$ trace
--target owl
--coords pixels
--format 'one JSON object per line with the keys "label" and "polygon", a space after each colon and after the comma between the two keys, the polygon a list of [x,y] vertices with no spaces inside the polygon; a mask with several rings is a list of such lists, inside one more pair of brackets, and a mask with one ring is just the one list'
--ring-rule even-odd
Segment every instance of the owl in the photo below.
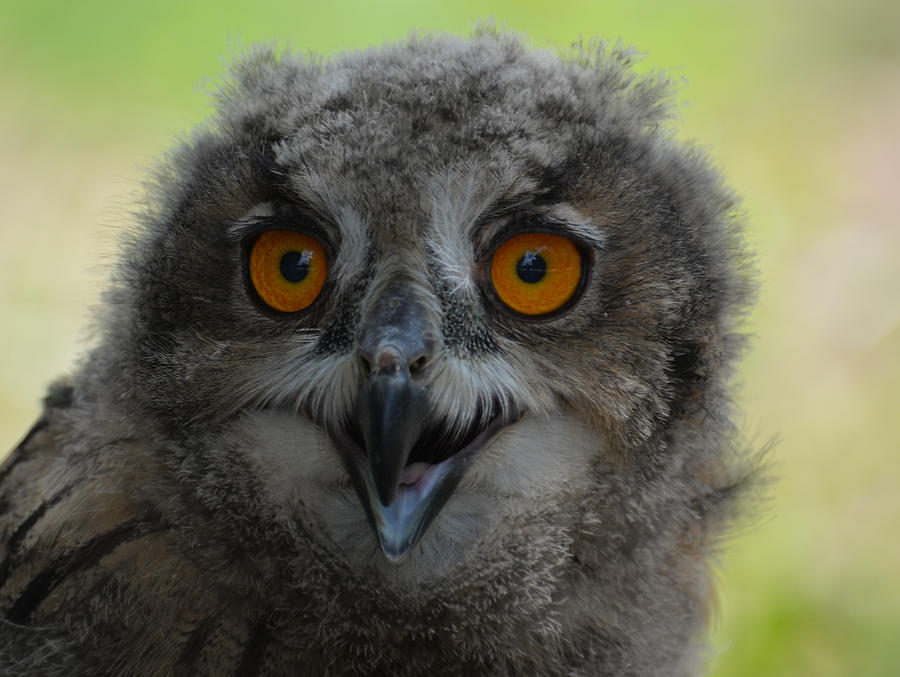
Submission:
{"label": "owl", "polygon": [[735,426],[729,381],[744,342],[739,323],[755,292],[736,199],[702,151],[675,138],[665,77],[634,74],[628,50],[594,42],[564,54],[532,48],[520,36],[484,27],[467,39],[436,34],[324,59],[261,46],[238,60],[216,95],[216,115],[178,148],[160,169],[121,251],[97,317],[97,338],[71,375],[49,387],[41,417],[0,470],[0,673],[35,675],[692,675],[705,670],[712,560],[756,474]]}

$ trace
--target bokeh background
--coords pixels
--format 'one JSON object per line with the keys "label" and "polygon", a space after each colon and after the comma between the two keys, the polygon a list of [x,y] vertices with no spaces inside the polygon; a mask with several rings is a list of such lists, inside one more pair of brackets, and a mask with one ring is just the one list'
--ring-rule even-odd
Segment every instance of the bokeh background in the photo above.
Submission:
{"label": "bokeh background", "polygon": [[739,375],[745,428],[760,447],[777,434],[773,471],[779,477],[760,520],[737,535],[722,557],[712,674],[719,676],[900,675],[900,132],[900,4],[893,0],[719,1],[450,1],[257,0],[252,7],[234,1],[1,1],[0,16],[0,449],[12,447],[34,418],[46,382],[70,368],[89,336],[87,309],[100,293],[117,236],[137,201],[145,173],[174,141],[209,114],[210,91],[220,80],[229,56],[259,40],[276,40],[299,49],[326,53],[402,39],[410,28],[466,34],[481,17],[525,33],[538,45],[566,46],[582,37],[623,38],[646,54],[639,69],[666,69],[681,85],[681,136],[699,139],[745,198],[749,240],[757,252],[763,293],[747,326],[758,338]]}

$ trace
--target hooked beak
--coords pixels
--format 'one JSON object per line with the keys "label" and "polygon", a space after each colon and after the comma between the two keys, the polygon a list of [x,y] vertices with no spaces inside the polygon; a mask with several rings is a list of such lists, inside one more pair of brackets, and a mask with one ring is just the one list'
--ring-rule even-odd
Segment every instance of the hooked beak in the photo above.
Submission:
{"label": "hooked beak", "polygon": [[496,414],[489,418],[480,411],[467,429],[451,436],[449,423],[434,414],[430,405],[427,388],[418,380],[436,354],[437,334],[426,310],[414,297],[411,283],[395,283],[386,290],[365,319],[358,342],[359,352],[367,377],[359,392],[353,419],[348,426],[329,430],[343,459],[370,524],[382,550],[391,561],[400,561],[414,547],[451,496],[474,454],[498,431],[511,422]]}

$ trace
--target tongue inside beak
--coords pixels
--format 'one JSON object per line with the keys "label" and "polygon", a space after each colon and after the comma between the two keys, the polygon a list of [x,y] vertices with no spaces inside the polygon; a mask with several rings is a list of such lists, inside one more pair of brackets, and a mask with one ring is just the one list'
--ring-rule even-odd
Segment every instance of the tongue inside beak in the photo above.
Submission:
{"label": "tongue inside beak", "polygon": [[415,462],[406,466],[400,480],[401,487],[414,485],[421,479],[424,474],[431,467],[431,464],[420,462]]}

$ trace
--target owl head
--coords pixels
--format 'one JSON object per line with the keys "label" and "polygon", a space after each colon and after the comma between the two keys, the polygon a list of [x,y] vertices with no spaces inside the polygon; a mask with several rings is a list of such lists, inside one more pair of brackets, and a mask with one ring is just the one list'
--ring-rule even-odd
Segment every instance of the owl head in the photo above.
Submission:
{"label": "owl head", "polygon": [[125,415],[161,442],[162,458],[196,508],[214,514],[237,538],[318,548],[342,562],[387,571],[445,571],[459,562],[503,549],[510,567],[530,557],[557,564],[575,554],[587,561],[613,549],[665,542],[706,523],[735,481],[725,450],[734,445],[727,382],[742,341],[734,324],[751,296],[734,198],[702,152],[677,140],[669,116],[670,87],[662,75],[635,76],[628,50],[597,44],[578,46],[567,56],[527,47],[521,38],[485,28],[468,40],[435,35],[322,60],[260,47],[238,62],[217,95],[216,116],[182,145],[159,172],[147,207],[119,265],[103,316],[100,344],[83,372],[84,389],[113,415]]}

